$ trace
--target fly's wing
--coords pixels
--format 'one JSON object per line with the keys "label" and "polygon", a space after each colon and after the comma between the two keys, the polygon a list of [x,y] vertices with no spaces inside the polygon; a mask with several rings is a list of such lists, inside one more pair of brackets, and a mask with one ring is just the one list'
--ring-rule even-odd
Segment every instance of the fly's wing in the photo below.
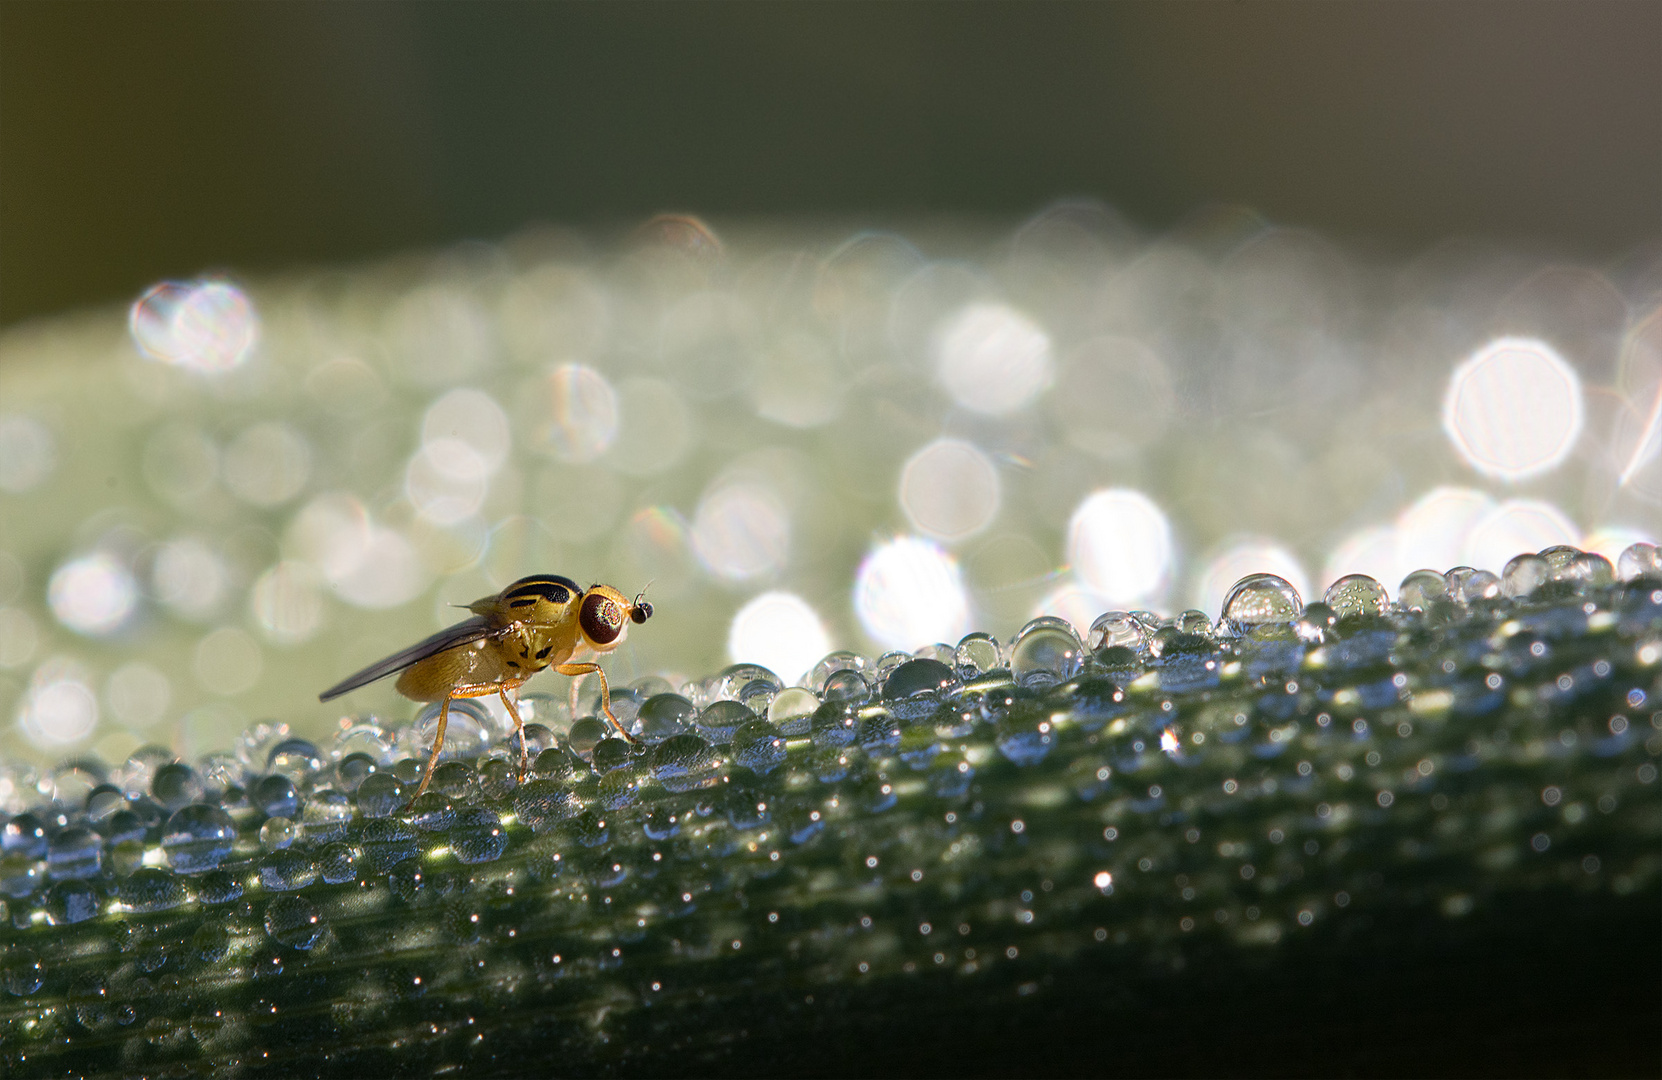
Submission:
{"label": "fly's wing", "polygon": [[360,671],[320,694],[320,701],[328,701],[377,680],[400,671],[420,661],[447,649],[483,640],[503,632],[504,628],[480,616],[475,616],[438,632],[424,640],[384,659]]}

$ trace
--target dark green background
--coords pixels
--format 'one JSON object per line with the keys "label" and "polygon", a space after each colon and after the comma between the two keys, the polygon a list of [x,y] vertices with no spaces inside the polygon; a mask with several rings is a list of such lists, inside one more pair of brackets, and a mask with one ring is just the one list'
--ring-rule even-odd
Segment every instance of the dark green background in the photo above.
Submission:
{"label": "dark green background", "polygon": [[414,245],[501,236],[530,222],[620,223],[668,208],[722,216],[832,214],[876,223],[927,214],[1019,216],[1061,195],[1098,196],[1146,227],[1165,227],[1210,201],[1248,202],[1276,219],[1398,251],[1472,233],[1581,257],[1607,257],[1662,233],[1662,5],[1655,2],[1072,4],[825,3],[733,4],[39,2],[7,0],[0,7],[0,323],[131,295],[156,278],[227,267],[244,272],[361,258]]}

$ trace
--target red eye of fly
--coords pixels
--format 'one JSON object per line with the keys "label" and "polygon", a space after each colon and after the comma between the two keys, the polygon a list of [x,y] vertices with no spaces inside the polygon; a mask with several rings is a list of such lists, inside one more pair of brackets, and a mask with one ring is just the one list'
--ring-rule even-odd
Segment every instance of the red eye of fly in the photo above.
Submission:
{"label": "red eye of fly", "polygon": [[609,644],[616,640],[621,632],[624,620],[620,606],[610,598],[596,593],[591,593],[582,600],[579,617],[580,628],[590,640],[599,645]]}

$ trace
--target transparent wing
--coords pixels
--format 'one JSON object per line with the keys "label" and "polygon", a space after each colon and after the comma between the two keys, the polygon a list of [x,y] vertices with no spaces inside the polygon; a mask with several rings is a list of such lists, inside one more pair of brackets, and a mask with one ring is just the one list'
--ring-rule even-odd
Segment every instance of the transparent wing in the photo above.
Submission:
{"label": "transparent wing", "polygon": [[445,629],[358,672],[320,694],[320,701],[328,701],[377,680],[400,671],[424,659],[447,649],[486,639],[504,632],[504,628],[494,624],[483,617],[476,616]]}

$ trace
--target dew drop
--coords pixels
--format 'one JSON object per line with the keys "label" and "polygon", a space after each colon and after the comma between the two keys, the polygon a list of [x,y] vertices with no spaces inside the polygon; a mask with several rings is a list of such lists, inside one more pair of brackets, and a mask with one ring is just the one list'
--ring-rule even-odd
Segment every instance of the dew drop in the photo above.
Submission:
{"label": "dew drop", "polygon": [[1447,598],[1448,587],[1443,575],[1433,570],[1423,569],[1412,572],[1403,579],[1398,590],[1399,603],[1405,611],[1424,611],[1435,601]]}
{"label": "dew drop", "polygon": [[209,964],[216,964],[224,960],[229,953],[230,943],[229,935],[224,925],[216,921],[208,921],[199,926],[192,936],[190,947],[192,953],[199,961]]}
{"label": "dew drop", "polygon": [[756,714],[738,700],[716,700],[698,714],[695,724],[697,734],[712,744],[719,745],[728,743],[739,726],[756,719]]}
{"label": "dew drop", "polygon": [[352,847],[342,842],[334,842],[325,845],[317,854],[316,865],[319,877],[327,884],[341,884],[353,881],[357,878],[356,855]]}
{"label": "dew drop", "polygon": [[374,819],[385,818],[397,811],[404,803],[403,786],[391,773],[379,772],[365,778],[355,791],[355,800],[360,814],[365,818]]}
{"label": "dew drop", "polygon": [[[534,832],[541,833],[562,821],[569,819],[579,808],[569,791],[556,780],[547,777],[534,780],[520,787],[514,792],[512,800],[517,818]],[[545,751],[545,755],[553,751]]]}
{"label": "dew drop", "polygon": [[277,852],[288,848],[298,839],[299,833],[298,827],[288,818],[279,816],[270,818],[262,824],[259,833],[261,847],[268,852]]}
{"label": "dew drop", "polygon": [[294,894],[275,898],[266,908],[264,923],[268,935],[279,944],[306,951],[313,947],[321,936],[324,928],[323,919],[313,904],[303,897]]}
{"label": "dew drop", "polygon": [[1302,601],[1296,589],[1285,579],[1273,574],[1253,574],[1243,578],[1233,586],[1224,601],[1221,618],[1236,634],[1244,634],[1256,627],[1274,623],[1288,624],[1296,620],[1302,608]]}
{"label": "dew drop", "polygon": [[91,878],[98,874],[102,863],[102,839],[95,833],[84,827],[77,826],[62,830],[50,841],[47,852],[47,874],[54,881]]}
{"label": "dew drop", "polygon": [[1618,577],[1623,581],[1630,581],[1640,577],[1662,577],[1662,552],[1657,545],[1644,542],[1636,542],[1621,552],[1617,564]]}
{"label": "dew drop", "polygon": [[1375,579],[1365,574],[1350,574],[1337,579],[1326,590],[1323,601],[1340,619],[1381,616],[1388,610],[1390,602],[1386,588]]}
{"label": "dew drop", "polygon": [[268,772],[285,777],[297,784],[304,782],[323,768],[324,761],[321,753],[310,741],[297,738],[290,738],[280,742],[270,750],[267,760]]}
{"label": "dew drop", "polygon": [[193,769],[182,762],[170,762],[157,769],[150,785],[150,794],[162,807],[171,812],[202,799],[206,792],[206,785]]}
{"label": "dew drop", "polygon": [[1086,650],[1072,629],[1059,620],[1040,618],[1028,623],[1017,635],[1011,647],[1010,657],[1011,671],[1018,685],[1035,690],[1044,690],[1075,678],[1083,671]]}
{"label": "dew drop", "polygon": [[1489,571],[1462,566],[1453,568],[1445,573],[1444,579],[1448,597],[1455,602],[1465,606],[1480,601],[1494,599],[1501,594],[1501,579]]}
{"label": "dew drop", "polygon": [[449,845],[456,858],[465,865],[496,861],[507,848],[507,837],[496,814],[486,808],[469,808],[461,811],[448,834]]}
{"label": "dew drop", "polygon": [[760,776],[769,773],[784,763],[786,756],[785,740],[773,726],[766,721],[754,720],[743,725],[734,733],[731,750],[734,762]]}
{"label": "dew drop", "polygon": [[440,792],[429,790],[416,799],[412,804],[410,810],[410,823],[418,830],[425,832],[438,832],[446,830],[454,823],[456,816],[455,806],[449,797]]}
{"label": "dew drop", "polygon": [[204,804],[192,804],[179,809],[168,820],[162,832],[162,848],[171,866],[180,873],[195,874],[214,869],[231,853],[236,835],[235,826],[229,814],[218,807]]}
{"label": "dew drop", "polygon": [[938,660],[919,658],[905,661],[891,671],[883,683],[882,698],[892,712],[903,720],[918,719],[933,712],[941,698],[956,691],[962,685],[955,669]]}
{"label": "dew drop", "polygon": [[1547,560],[1540,555],[1524,553],[1517,556],[1508,561],[1502,573],[1502,592],[1509,598],[1520,599],[1529,597],[1550,578],[1551,570]]}
{"label": "dew drop", "polygon": [[70,925],[94,918],[99,912],[99,899],[92,886],[83,881],[65,881],[52,886],[47,895],[46,908],[49,917],[55,925]]}
{"label": "dew drop", "polygon": [[183,883],[178,876],[160,868],[140,868],[123,881],[118,888],[118,898],[127,909],[134,912],[154,912],[166,910],[179,906],[189,900],[189,895]]}
{"label": "dew drop", "polygon": [[274,851],[262,858],[258,865],[258,874],[262,887],[271,891],[293,891],[312,883],[317,877],[317,868],[311,859],[301,852],[290,849]]}
{"label": "dew drop", "polygon": [[262,778],[250,792],[251,802],[264,816],[290,818],[297,816],[300,803],[300,795],[293,781],[286,776],[273,775]]}
{"label": "dew drop", "polygon": [[417,856],[418,850],[416,834],[412,827],[396,818],[384,817],[366,821],[360,830],[359,839],[366,861],[375,873],[385,873],[399,863]]}
{"label": "dew drop", "polygon": [[802,687],[791,687],[779,692],[768,707],[767,719],[783,736],[796,737],[808,734],[812,717],[821,702],[812,691]]}
{"label": "dew drop", "polygon": [[974,632],[961,639],[953,653],[953,662],[961,679],[973,679],[1004,666],[1004,661],[1002,648],[996,638],[986,633]]}
{"label": "dew drop", "polygon": [[41,989],[45,980],[45,968],[38,956],[30,950],[19,946],[12,946],[0,958],[0,982],[12,996],[27,997]]}
{"label": "dew drop", "polygon": [[653,749],[649,761],[654,775],[667,790],[680,793],[708,786],[715,782],[718,758],[711,744],[696,734],[677,735],[659,744]]}

